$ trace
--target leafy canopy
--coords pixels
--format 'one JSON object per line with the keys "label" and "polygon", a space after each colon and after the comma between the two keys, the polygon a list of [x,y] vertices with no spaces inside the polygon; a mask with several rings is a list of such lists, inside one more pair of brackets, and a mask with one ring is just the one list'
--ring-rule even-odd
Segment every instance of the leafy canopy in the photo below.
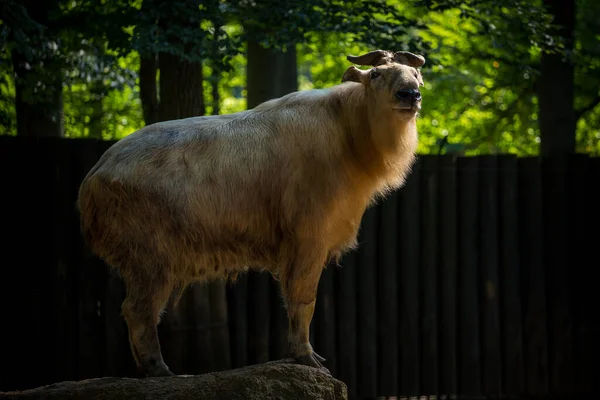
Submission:
{"label": "leafy canopy", "polygon": [[[416,0],[412,2],[361,0],[241,0],[236,2],[221,0],[180,0],[169,2],[154,0],[98,0],[50,1],[48,24],[37,23],[28,13],[32,8],[22,1],[8,0],[1,7],[0,43],[4,45],[0,75],[0,133],[14,133],[14,93],[9,58],[11,49],[18,49],[33,60],[58,59],[59,71],[40,70],[32,85],[49,80],[48,74],[61,73],[64,83],[66,128],[68,136],[84,136],[97,131],[93,126],[100,114],[102,137],[117,139],[143,126],[137,76],[140,55],[167,52],[188,60],[202,62],[206,77],[218,76],[222,112],[234,112],[245,108],[245,43],[250,39],[279,49],[297,45],[300,89],[327,87],[338,83],[343,72],[350,64],[344,57],[378,48],[411,51],[425,55],[427,62],[423,69],[426,85],[423,89],[424,108],[419,121],[422,152],[455,151],[471,153],[508,152],[520,154],[536,154],[539,146],[538,108],[536,90],[541,51],[564,52],[564,43],[541,1],[508,0],[503,2],[488,0]],[[598,71],[600,64],[600,4],[592,0],[577,0],[578,11],[574,53],[564,54],[575,63],[576,107],[578,150],[600,154],[600,75]],[[205,82],[205,96],[210,97],[210,84]],[[31,97],[36,98],[40,93],[32,91]],[[98,114],[98,101],[103,110]]]}

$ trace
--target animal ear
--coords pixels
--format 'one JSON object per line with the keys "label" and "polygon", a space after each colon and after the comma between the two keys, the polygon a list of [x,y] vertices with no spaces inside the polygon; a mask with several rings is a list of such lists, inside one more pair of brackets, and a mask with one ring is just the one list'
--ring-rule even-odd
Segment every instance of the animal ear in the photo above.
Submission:
{"label": "animal ear", "polygon": [[363,77],[367,73],[359,69],[354,66],[350,66],[344,73],[342,78],[342,82],[352,81],[354,82],[363,83]]}
{"label": "animal ear", "polygon": [[417,80],[420,86],[424,86],[424,83],[422,78],[421,71],[419,70],[417,70]]}
{"label": "animal ear", "polygon": [[409,52],[404,51],[400,51],[393,54],[393,61],[410,66],[415,68],[419,68],[425,64],[425,58],[422,56],[414,54]]}
{"label": "animal ear", "polygon": [[390,62],[393,56],[391,52],[383,50],[377,50],[358,56],[347,55],[347,60],[358,65],[378,66]]}

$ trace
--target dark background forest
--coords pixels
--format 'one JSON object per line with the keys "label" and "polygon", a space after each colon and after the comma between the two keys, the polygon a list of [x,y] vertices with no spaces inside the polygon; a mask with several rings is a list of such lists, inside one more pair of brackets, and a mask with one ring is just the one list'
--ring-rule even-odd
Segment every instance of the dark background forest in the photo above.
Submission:
{"label": "dark background forest", "polygon": [[345,56],[378,49],[406,50],[424,55],[428,63],[422,68],[425,81],[423,109],[419,118],[420,153],[492,154],[505,153],[528,155],[574,152],[600,154],[600,3],[592,0],[498,1],[415,0],[411,1],[381,0],[283,0],[198,1],[116,0],[3,0],[0,7],[0,135],[86,137],[116,140],[154,121],[192,116],[228,113],[251,108],[263,101],[296,90],[327,87],[339,83],[344,70],[350,65]]}

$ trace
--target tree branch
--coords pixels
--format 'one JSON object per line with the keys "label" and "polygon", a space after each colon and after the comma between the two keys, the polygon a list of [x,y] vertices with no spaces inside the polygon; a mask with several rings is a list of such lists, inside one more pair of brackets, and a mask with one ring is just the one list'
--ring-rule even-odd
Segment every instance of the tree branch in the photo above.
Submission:
{"label": "tree branch", "polygon": [[577,122],[580,118],[581,118],[587,113],[591,111],[597,106],[600,104],[600,96],[596,96],[589,104],[584,107],[580,108],[582,109],[575,110],[575,116]]}

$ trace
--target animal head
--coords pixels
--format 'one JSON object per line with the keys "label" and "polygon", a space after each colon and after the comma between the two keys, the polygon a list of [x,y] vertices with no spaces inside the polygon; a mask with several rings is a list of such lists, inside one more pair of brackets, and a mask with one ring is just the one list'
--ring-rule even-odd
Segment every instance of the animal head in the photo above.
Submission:
{"label": "animal head", "polygon": [[361,83],[367,91],[371,93],[378,102],[386,103],[401,116],[411,118],[421,109],[421,95],[419,87],[424,85],[419,68],[425,64],[424,57],[406,51],[392,52],[381,50],[376,50],[359,56],[347,56],[348,60],[358,65],[370,66],[374,67],[363,71],[352,65],[347,69],[342,78],[342,82],[351,81]]}

